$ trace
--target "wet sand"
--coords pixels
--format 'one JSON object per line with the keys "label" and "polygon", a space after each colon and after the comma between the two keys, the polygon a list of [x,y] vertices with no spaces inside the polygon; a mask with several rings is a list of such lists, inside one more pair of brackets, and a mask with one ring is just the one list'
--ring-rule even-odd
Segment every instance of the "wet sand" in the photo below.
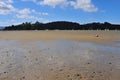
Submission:
{"label": "wet sand", "polygon": [[[76,31],[78,30],[74,31],[75,30],[71,31],[72,30],[68,31],[70,30],[66,31],[67,30],[61,31],[56,30],[54,31],[49,31],[45,30],[47,31],[7,31],[3,32],[5,31],[0,31],[0,40],[21,40],[26,41],[24,40],[29,41],[36,41],[41,40],[39,41],[43,40],[41,41],[50,40],[57,40],[62,39],[69,40],[78,41],[87,42],[100,43],[104,43],[108,42],[106,43],[110,42],[110,43],[114,41],[115,40],[120,39],[120,31],[88,31],[90,30],[86,31],[88,30],[78,31],[80,30]],[[98,37],[96,37],[96,34],[100,36]]]}
{"label": "wet sand", "polygon": [[[0,80],[119,80],[120,78],[120,33],[119,31],[113,32],[115,31],[106,32],[108,31],[92,31],[94,32],[88,31],[58,31],[12,31],[8,32],[0,32]],[[99,37],[94,36],[96,33],[100,35]],[[103,43],[108,43],[106,44],[101,44]]]}

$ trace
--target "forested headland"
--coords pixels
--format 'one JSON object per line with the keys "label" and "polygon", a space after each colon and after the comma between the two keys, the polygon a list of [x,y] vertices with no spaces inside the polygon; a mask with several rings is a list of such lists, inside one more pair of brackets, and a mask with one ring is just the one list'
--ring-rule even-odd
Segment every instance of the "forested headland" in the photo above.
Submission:
{"label": "forested headland", "polygon": [[107,22],[101,23],[97,22],[85,24],[80,24],[75,22],[61,21],[52,22],[46,23],[41,23],[37,21],[38,22],[33,23],[27,22],[17,25],[6,26],[3,30],[120,30],[120,25],[118,24],[112,24]]}

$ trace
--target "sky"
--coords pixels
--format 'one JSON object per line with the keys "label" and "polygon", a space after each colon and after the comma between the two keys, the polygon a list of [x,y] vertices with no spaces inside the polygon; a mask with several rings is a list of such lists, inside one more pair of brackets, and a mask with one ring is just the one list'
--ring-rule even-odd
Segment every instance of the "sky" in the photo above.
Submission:
{"label": "sky", "polygon": [[20,24],[24,22],[29,22],[33,23],[37,21],[44,23],[56,21],[69,21],[76,22],[82,24],[94,22],[99,22],[103,23],[104,22],[108,22],[118,24],[120,24],[120,9],[119,11],[120,5],[120,0],[0,0],[0,26],[2,26],[15,25]]}

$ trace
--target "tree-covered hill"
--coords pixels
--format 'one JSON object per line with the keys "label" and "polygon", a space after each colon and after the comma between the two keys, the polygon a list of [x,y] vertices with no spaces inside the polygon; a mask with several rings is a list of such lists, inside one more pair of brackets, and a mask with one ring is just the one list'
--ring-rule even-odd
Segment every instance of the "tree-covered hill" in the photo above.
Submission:
{"label": "tree-covered hill", "polygon": [[3,29],[4,30],[107,30],[105,29],[110,30],[120,30],[120,25],[116,24],[111,24],[107,22],[101,23],[90,23],[81,25],[78,23],[73,22],[61,21],[52,22],[46,23],[41,23],[37,21],[38,22],[33,23],[33,24],[28,22],[17,25],[8,26]]}

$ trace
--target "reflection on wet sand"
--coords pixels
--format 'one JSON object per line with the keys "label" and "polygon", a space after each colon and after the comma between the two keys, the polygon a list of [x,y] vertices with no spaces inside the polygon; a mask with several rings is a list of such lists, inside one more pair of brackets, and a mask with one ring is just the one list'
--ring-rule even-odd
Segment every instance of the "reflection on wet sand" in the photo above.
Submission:
{"label": "reflection on wet sand", "polygon": [[114,45],[111,46],[109,45],[104,46],[102,45],[90,43],[84,43],[73,41],[67,40],[63,40],[43,41],[34,41],[26,43],[18,41],[7,41],[3,40],[5,41],[0,41],[0,80],[119,80],[120,78],[120,50],[118,46]]}

